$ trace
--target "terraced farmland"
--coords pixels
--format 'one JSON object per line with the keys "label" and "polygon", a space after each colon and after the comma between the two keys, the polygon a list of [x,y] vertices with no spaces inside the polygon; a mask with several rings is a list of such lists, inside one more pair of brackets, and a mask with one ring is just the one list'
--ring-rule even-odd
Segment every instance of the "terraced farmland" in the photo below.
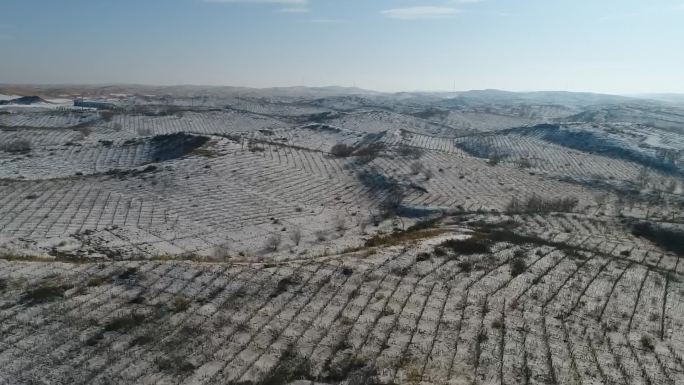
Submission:
{"label": "terraced farmland", "polygon": [[[0,367],[0,384],[64,383],[75,384],[305,384],[684,384],[684,247],[684,205],[681,155],[684,133],[672,127],[617,119],[569,102],[483,103],[481,99],[396,98],[391,95],[295,95],[255,89],[253,97],[208,91],[205,98],[168,90],[159,96],[120,97],[111,111],[61,107],[12,107],[0,114]],[[677,114],[672,108],[648,110],[657,123]],[[625,107],[628,120],[637,109]]]}

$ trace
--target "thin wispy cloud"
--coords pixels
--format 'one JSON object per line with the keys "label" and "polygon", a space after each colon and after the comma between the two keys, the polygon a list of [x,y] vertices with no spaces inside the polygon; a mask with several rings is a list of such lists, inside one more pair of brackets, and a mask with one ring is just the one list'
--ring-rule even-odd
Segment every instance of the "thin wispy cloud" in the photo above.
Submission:
{"label": "thin wispy cloud", "polygon": [[618,13],[605,15],[598,18],[599,21],[607,21],[616,20],[627,19],[637,17],[641,14],[634,12],[629,12],[627,13]]}
{"label": "thin wispy cloud", "polygon": [[673,10],[677,11],[684,12],[684,3],[677,5],[673,7]]}
{"label": "thin wispy cloud", "polygon": [[310,12],[310,9],[306,7],[302,6],[294,6],[290,7],[286,7],[278,10],[278,12],[285,13],[306,13]]}
{"label": "thin wispy cloud", "polygon": [[223,3],[246,4],[271,4],[292,5],[305,5],[309,2],[306,0],[204,0],[204,2],[217,3]]}
{"label": "thin wispy cloud", "polygon": [[454,17],[459,13],[458,9],[452,7],[438,6],[417,6],[413,7],[409,7],[389,9],[381,11],[381,14],[388,18],[402,20],[419,20],[442,19]]}
{"label": "thin wispy cloud", "polygon": [[344,19],[313,19],[308,21],[312,22],[310,23],[327,24],[341,24],[348,23],[351,21]]}

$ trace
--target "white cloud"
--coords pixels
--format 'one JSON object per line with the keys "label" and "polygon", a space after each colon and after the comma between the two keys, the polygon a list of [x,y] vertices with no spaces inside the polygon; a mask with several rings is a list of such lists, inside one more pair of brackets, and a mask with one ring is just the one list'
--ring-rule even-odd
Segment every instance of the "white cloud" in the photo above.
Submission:
{"label": "white cloud", "polygon": [[678,11],[684,11],[684,3],[677,5],[673,7],[673,10]]}
{"label": "white cloud", "polygon": [[381,11],[383,15],[389,18],[403,20],[413,20],[436,19],[450,18],[455,16],[459,11],[455,8],[439,6],[418,6],[412,7],[390,9]]}
{"label": "white cloud", "polygon": [[205,2],[220,3],[231,3],[254,4],[272,4],[299,5],[303,5],[307,4],[307,0],[204,0]]}
{"label": "white cloud", "polygon": [[307,13],[311,10],[303,6],[292,6],[290,7],[286,7],[279,10],[279,12],[286,13]]}
{"label": "white cloud", "polygon": [[349,20],[341,19],[314,19],[310,20],[311,23],[330,24],[350,23],[349,22]]}

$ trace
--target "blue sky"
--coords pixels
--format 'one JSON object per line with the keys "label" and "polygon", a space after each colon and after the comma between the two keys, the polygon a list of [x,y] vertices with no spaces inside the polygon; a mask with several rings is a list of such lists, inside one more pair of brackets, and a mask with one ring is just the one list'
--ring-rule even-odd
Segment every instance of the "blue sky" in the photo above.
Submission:
{"label": "blue sky", "polygon": [[228,85],[262,87],[298,85],[319,86],[326,85],[355,86],[386,91],[413,90],[457,90],[495,88],[513,90],[567,90],[617,93],[684,92],[684,0],[265,0],[0,0],[0,83],[116,83]]}

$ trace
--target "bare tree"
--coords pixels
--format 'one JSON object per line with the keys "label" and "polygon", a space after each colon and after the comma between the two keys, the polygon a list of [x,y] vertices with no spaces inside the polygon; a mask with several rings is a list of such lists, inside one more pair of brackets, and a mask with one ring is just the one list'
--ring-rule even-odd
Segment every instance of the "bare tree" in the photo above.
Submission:
{"label": "bare tree", "polygon": [[107,122],[111,121],[113,117],[114,114],[113,111],[109,110],[101,110],[103,111],[99,111],[99,114],[102,119]]}
{"label": "bare tree", "polygon": [[359,216],[358,221],[358,225],[361,232],[361,233],[365,233],[367,226],[372,222],[370,218],[363,216]]}
{"label": "bare tree", "polygon": [[327,236],[326,232],[322,230],[319,230],[315,232],[315,234],[317,241],[322,242],[326,241],[327,240]]}
{"label": "bare tree", "polygon": [[605,205],[605,202],[606,204],[608,198],[608,194],[604,193],[598,193],[594,195],[594,198],[598,205],[601,206]]}
{"label": "bare tree", "polygon": [[385,150],[386,146],[383,142],[375,142],[355,150],[356,151],[352,154],[357,157],[358,161],[363,164],[369,163],[378,157]]}
{"label": "bare tree", "polygon": [[330,153],[336,157],[346,157],[351,156],[354,151],[354,147],[346,144],[344,143],[338,143],[334,145],[330,148]]}
{"label": "bare tree", "polygon": [[545,198],[535,194],[530,197],[522,200],[514,197],[510,200],[506,208],[506,212],[511,213],[535,213],[558,212],[572,212],[579,202],[577,198],[573,197],[553,198]]}
{"label": "bare tree", "polygon": [[383,199],[380,203],[379,207],[383,217],[388,218],[395,216],[403,201],[405,197],[405,193],[404,189],[399,186],[394,186],[393,188],[389,189],[387,193],[383,198]]}
{"label": "bare tree", "polygon": [[335,228],[338,232],[343,233],[346,229],[346,221],[344,217],[340,215],[337,215],[334,220]]}
{"label": "bare tree", "polygon": [[421,148],[408,146],[406,145],[401,145],[397,147],[397,152],[400,156],[414,159],[418,159],[423,155],[423,151]]}
{"label": "bare tree", "polygon": [[650,184],[651,178],[651,174],[648,168],[648,167],[643,166],[640,170],[637,176],[636,177],[636,181],[638,185],[642,188],[646,188]]}
{"label": "bare tree", "polygon": [[80,140],[82,140],[86,138],[92,134],[93,130],[89,127],[81,127],[76,130],[80,133]]}
{"label": "bare tree", "polygon": [[289,233],[289,236],[293,243],[298,246],[300,244],[302,237],[302,233],[301,228],[297,226],[298,227],[294,227]]}
{"label": "bare tree", "polygon": [[150,128],[142,127],[138,127],[136,130],[136,131],[139,136],[151,136],[153,132],[152,131]]}
{"label": "bare tree", "polygon": [[423,171],[424,167],[422,163],[418,162],[414,162],[410,164],[410,168],[411,172],[413,175],[417,175],[421,172]]}
{"label": "bare tree", "polygon": [[282,241],[280,234],[275,233],[268,237],[265,242],[264,246],[265,250],[272,252],[273,252],[277,251]]}
{"label": "bare tree", "polygon": [[230,242],[226,241],[215,246],[214,253],[213,253],[215,258],[220,259],[225,259],[229,257],[230,249]]}

